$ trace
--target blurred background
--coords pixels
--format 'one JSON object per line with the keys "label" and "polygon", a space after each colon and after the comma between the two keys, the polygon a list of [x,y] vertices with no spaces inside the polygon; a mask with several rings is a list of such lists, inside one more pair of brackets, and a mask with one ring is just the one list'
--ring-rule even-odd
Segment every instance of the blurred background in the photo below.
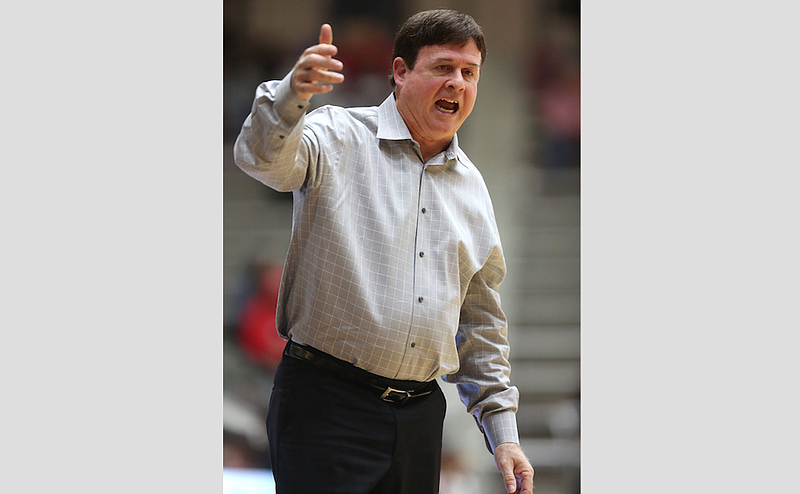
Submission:
{"label": "blurred background", "polygon": [[[536,494],[574,494],[580,492],[580,6],[579,0],[428,1],[424,0],[226,0],[223,4],[223,254],[224,258],[223,345],[223,443],[224,491],[229,494],[251,492],[254,485],[269,487],[269,461],[265,423],[273,372],[283,346],[274,328],[275,305],[280,272],[290,236],[292,195],[277,193],[245,175],[233,163],[233,143],[251,106],[256,87],[265,80],[283,78],[306,47],[316,44],[321,23],[330,22],[346,81],[329,94],[312,98],[312,108],[327,104],[357,106],[381,104],[391,90],[388,80],[394,34],[405,19],[423,9],[450,8],[471,14],[486,32],[488,52],[474,111],[459,132],[459,144],[482,171],[494,203],[509,272],[500,290],[509,324],[513,381],[521,395],[517,417],[523,447],[534,465]],[[500,494],[506,491],[474,421],[459,400],[454,386],[442,383],[448,401],[440,494]]]}

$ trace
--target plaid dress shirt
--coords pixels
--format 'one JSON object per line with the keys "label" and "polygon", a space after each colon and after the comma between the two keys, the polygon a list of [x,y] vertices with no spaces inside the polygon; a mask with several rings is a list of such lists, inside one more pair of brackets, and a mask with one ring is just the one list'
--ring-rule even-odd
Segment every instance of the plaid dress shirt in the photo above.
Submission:
{"label": "plaid dress shirt", "polygon": [[459,147],[455,136],[448,148],[424,164],[421,151],[398,112],[393,93],[378,107],[348,109],[327,105],[305,115],[310,101],[298,99],[290,89],[290,74],[282,80],[262,83],[257,89],[254,103],[234,146],[235,163],[250,176],[279,191],[293,191],[294,199],[292,233],[279,296],[276,327],[282,336],[313,347],[373,373],[393,379],[427,381],[440,377],[457,385],[462,400],[479,425],[492,452],[502,442],[519,442],[515,415],[519,397],[517,388],[510,385],[506,320],[497,290],[507,271],[491,200],[481,174]]}

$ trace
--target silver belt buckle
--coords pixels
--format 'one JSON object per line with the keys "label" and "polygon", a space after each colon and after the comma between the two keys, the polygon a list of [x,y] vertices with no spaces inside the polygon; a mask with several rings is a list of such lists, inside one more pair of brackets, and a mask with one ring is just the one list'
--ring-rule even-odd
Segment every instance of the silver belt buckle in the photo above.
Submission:
{"label": "silver belt buckle", "polygon": [[[411,392],[404,390],[400,390],[389,387],[388,386],[380,397],[383,401],[390,402],[403,402],[411,397]],[[404,394],[404,396],[397,400],[389,398],[389,396],[392,392],[397,393]]]}

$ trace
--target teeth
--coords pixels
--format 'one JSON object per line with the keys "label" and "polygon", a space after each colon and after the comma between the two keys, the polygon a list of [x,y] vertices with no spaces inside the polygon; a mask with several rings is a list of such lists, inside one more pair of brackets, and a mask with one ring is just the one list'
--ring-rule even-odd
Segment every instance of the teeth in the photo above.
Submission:
{"label": "teeth", "polygon": [[456,100],[454,100],[446,98],[441,98],[442,100],[453,104],[457,106],[453,109],[448,109],[441,106],[437,104],[437,109],[444,112],[449,113],[455,113],[458,103]]}

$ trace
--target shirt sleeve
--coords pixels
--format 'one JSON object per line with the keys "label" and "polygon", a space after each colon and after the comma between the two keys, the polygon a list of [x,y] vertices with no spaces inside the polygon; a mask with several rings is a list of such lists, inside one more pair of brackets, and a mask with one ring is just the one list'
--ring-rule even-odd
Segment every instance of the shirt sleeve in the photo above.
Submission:
{"label": "shirt sleeve", "polygon": [[313,171],[317,154],[314,133],[303,133],[305,114],[311,101],[297,98],[291,89],[291,72],[280,81],[270,81],[260,84],[257,89],[251,112],[246,119],[234,145],[234,161],[245,173],[278,191],[283,192],[300,189]]}
{"label": "shirt sleeve", "polygon": [[519,397],[518,389],[510,384],[509,346],[507,340],[507,325],[506,318],[501,308],[498,288],[505,275],[505,264],[501,250],[497,246],[481,270],[472,277],[462,308],[456,340],[459,355],[460,367],[458,371],[444,377],[445,381],[456,384],[462,401],[466,406],[468,412],[474,416],[491,452],[500,444],[508,442],[519,443],[516,415]]}

